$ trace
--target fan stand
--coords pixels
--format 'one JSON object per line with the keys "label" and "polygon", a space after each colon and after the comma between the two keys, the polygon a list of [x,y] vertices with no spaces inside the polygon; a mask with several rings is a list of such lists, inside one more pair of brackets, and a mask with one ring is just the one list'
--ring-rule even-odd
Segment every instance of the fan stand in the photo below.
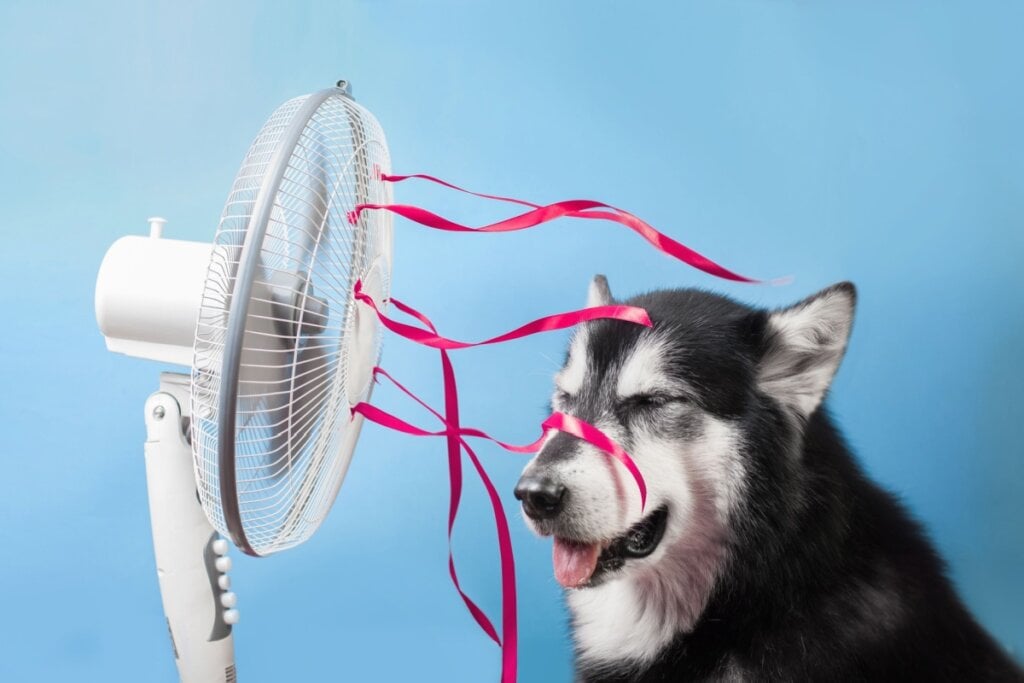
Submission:
{"label": "fan stand", "polygon": [[211,526],[200,504],[196,488],[192,451],[189,441],[189,375],[161,372],[159,390],[147,399],[145,406],[146,437],[145,454],[148,495],[158,579],[172,647],[182,683],[236,683],[235,671],[232,626],[238,619],[235,594],[230,591],[228,545]]}

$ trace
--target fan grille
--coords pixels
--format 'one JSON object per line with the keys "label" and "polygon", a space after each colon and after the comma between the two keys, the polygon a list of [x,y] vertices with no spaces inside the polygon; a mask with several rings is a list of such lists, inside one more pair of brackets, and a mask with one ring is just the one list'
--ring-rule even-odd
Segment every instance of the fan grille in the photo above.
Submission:
{"label": "fan grille", "polygon": [[[357,313],[352,293],[355,281],[374,269],[383,299],[388,293],[392,223],[386,212],[363,212],[355,226],[347,218],[358,203],[390,203],[390,189],[375,173],[391,171],[384,134],[374,116],[337,89],[287,101],[273,113],[249,149],[231,190],[217,231],[197,326],[192,381],[192,440],[199,496],[212,524],[248,552],[264,555],[302,543],[315,531],[328,512],[344,476],[361,421],[350,418],[350,401],[367,399],[372,382],[351,372],[355,326],[368,324]],[[244,329],[232,317],[232,297],[251,272],[251,290],[244,311]],[[379,327],[360,350],[370,365],[379,357]],[[292,149],[284,149],[298,126],[303,126]],[[322,100],[309,116],[309,108],[318,96]],[[230,361],[237,362],[237,382]]]}

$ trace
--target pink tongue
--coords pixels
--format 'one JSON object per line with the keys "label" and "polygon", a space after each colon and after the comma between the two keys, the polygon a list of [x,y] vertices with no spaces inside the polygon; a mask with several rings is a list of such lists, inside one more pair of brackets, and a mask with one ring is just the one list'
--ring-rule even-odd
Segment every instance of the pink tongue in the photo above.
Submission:
{"label": "pink tongue", "polygon": [[580,544],[556,538],[554,539],[553,554],[553,561],[555,578],[564,588],[575,588],[587,582],[595,571],[600,552],[600,546],[596,544]]}

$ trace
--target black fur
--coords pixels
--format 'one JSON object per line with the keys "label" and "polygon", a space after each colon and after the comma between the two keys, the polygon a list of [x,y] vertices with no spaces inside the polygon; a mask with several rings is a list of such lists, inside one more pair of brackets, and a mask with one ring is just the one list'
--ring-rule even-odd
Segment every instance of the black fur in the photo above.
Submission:
{"label": "black fur", "polygon": [[[730,521],[729,556],[701,618],[690,633],[681,633],[643,670],[577,661],[578,680],[585,683],[736,680],[765,681],[1023,681],[1022,672],[970,615],[946,576],[944,565],[918,523],[895,498],[866,477],[822,406],[805,421],[797,419],[758,389],[755,379],[758,365],[772,346],[766,312],[751,309],[723,297],[687,290],[648,294],[627,302],[647,309],[658,328],[670,331],[678,348],[673,370],[698,390],[692,398],[710,413],[737,422],[746,438],[747,489]],[[594,365],[614,363],[638,332],[622,322],[591,323],[589,348]],[[569,408],[588,419],[586,398]]]}

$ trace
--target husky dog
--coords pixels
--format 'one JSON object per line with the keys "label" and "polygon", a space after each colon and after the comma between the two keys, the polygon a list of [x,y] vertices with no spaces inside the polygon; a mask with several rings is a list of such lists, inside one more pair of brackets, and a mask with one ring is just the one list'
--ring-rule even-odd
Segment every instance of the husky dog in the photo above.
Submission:
{"label": "husky dog", "polygon": [[[647,309],[654,324],[650,329],[618,321],[595,321],[578,328],[557,378],[552,407],[595,425],[624,447],[644,474],[649,493],[644,511],[636,485],[624,467],[586,443],[562,432],[549,437],[514,489],[532,530],[554,538],[553,559],[555,579],[566,589],[575,644],[577,681],[1021,681],[1024,674],[968,613],[945,574],[943,563],[919,526],[894,497],[866,478],[821,403],[846,349],[855,307],[855,287],[841,282],[789,308],[773,311],[752,309],[724,297],[693,290],[657,291],[626,302]],[[598,275],[590,286],[589,305],[613,303],[606,280]]]}

